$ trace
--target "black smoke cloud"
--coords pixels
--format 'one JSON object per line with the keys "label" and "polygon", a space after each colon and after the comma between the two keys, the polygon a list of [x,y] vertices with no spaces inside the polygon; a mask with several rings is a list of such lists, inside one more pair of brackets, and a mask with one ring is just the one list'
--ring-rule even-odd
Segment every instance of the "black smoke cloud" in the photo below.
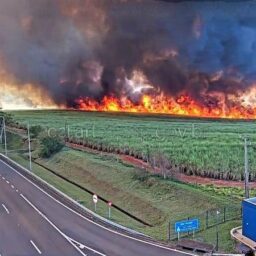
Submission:
{"label": "black smoke cloud", "polygon": [[[256,78],[256,5],[255,1],[180,1],[122,0],[0,0],[0,58],[1,68],[6,70],[9,74],[15,77],[17,84],[21,86],[26,83],[31,83],[44,88],[57,104],[65,104],[69,106],[75,106],[76,99],[86,97],[93,97],[99,100],[105,95],[119,95],[125,92],[125,83],[120,82],[126,77],[131,78],[133,70],[139,70],[143,72],[151,84],[169,94],[174,96],[186,92],[201,102],[205,102],[205,97],[213,92],[236,95],[238,91],[242,91],[249,87]],[[211,78],[222,69],[222,75],[217,79]],[[178,51],[177,55],[170,54],[170,51]]]}

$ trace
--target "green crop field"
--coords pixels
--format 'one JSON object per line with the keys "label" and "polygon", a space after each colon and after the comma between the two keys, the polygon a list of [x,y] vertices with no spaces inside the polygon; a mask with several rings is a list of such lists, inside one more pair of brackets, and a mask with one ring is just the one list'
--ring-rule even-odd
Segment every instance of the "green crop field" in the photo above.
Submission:
{"label": "green crop field", "polygon": [[32,125],[39,125],[50,128],[50,134],[60,133],[64,134],[65,127],[69,132],[69,136],[78,139],[87,143],[93,143],[101,149],[108,148],[114,152],[125,152],[132,155],[137,155],[144,159],[151,159],[151,163],[154,156],[163,155],[168,159],[170,167],[186,166],[189,171],[193,172],[196,170],[223,173],[231,172],[236,175],[235,179],[240,179],[243,171],[243,141],[242,137],[246,135],[250,138],[252,145],[249,149],[250,170],[255,176],[256,172],[256,151],[253,147],[253,143],[256,142],[256,121],[212,120],[184,118],[176,118],[168,116],[142,115],[114,113],[102,113],[71,111],[52,111],[11,111],[16,121],[25,125],[28,121]]}

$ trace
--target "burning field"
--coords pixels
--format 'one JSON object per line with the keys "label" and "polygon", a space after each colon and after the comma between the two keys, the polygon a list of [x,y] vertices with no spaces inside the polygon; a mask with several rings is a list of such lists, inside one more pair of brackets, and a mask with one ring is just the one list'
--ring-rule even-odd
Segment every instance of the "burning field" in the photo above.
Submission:
{"label": "burning field", "polygon": [[256,44],[256,3],[252,1],[206,1],[198,1],[188,2],[144,0],[53,0],[1,0],[0,5],[0,43],[0,86],[1,90],[0,103],[4,109],[17,108],[62,108],[95,111],[109,111],[176,114],[181,115],[207,117],[240,118],[256,118],[256,101],[255,97],[256,85],[256,60],[255,56]]}

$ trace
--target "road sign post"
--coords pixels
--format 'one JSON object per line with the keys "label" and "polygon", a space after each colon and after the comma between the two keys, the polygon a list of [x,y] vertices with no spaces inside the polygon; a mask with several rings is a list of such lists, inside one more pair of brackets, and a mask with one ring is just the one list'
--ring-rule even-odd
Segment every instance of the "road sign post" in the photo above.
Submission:
{"label": "road sign post", "polygon": [[98,197],[95,193],[93,196],[93,200],[95,208],[95,213],[97,211],[97,207]]}
{"label": "road sign post", "polygon": [[178,242],[180,239],[180,228],[178,226],[177,230],[178,238]]}
{"label": "road sign post", "polygon": [[110,220],[111,218],[111,212],[112,202],[108,202],[108,204],[109,210],[108,208],[109,212],[108,210],[109,218]]}

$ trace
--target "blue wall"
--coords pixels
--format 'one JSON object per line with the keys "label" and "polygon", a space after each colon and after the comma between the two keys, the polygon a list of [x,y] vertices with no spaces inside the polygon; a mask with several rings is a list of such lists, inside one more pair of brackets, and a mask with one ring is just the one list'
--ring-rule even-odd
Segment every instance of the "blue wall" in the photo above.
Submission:
{"label": "blue wall", "polygon": [[249,201],[243,201],[243,235],[249,238],[254,241],[256,241],[256,205]]}

